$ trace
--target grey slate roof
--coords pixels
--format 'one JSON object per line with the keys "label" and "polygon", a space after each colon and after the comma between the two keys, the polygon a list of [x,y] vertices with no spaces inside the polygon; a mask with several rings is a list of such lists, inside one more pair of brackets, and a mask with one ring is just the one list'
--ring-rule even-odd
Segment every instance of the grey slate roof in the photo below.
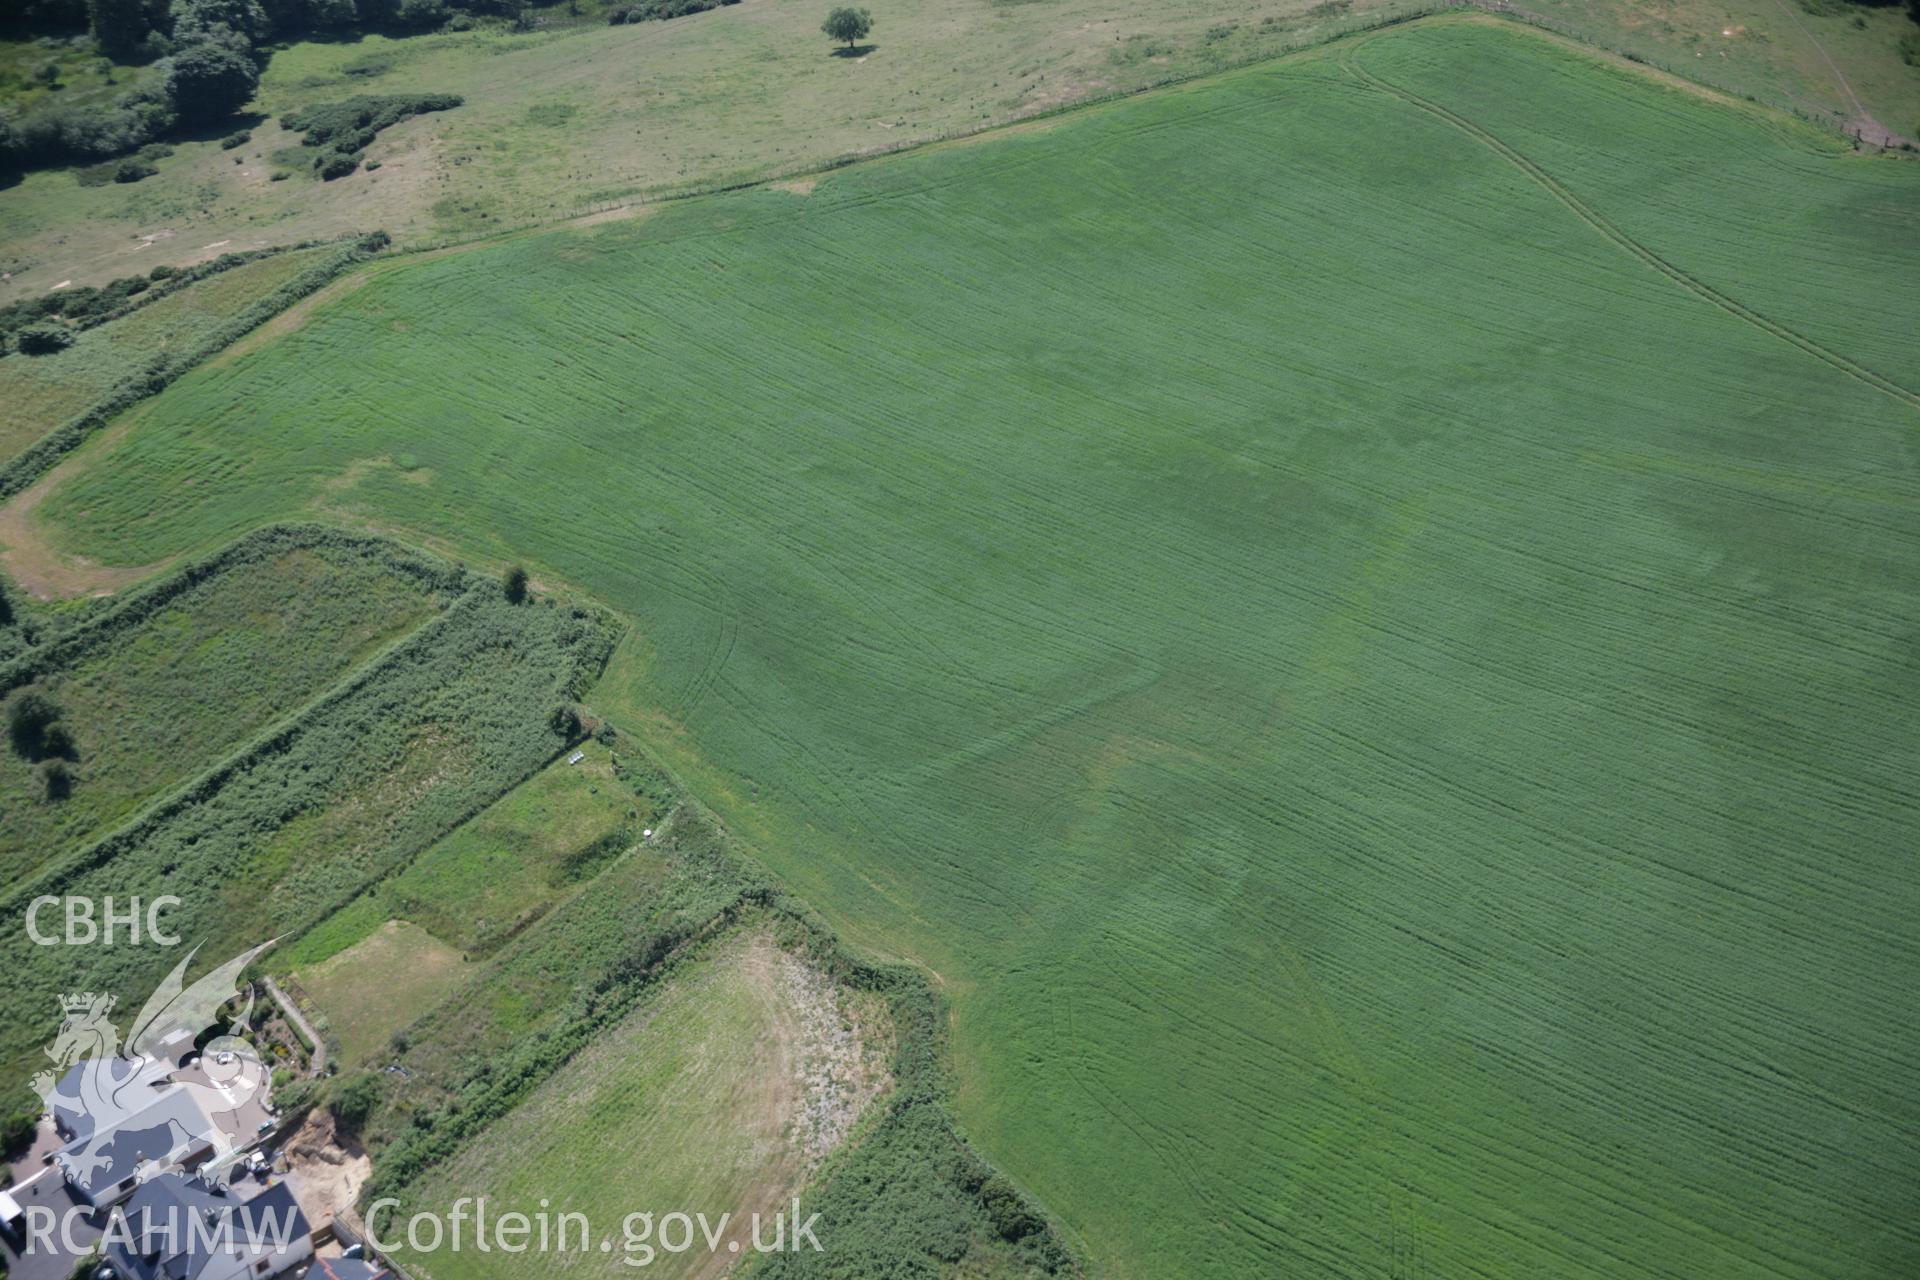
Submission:
{"label": "grey slate roof", "polygon": [[195,1280],[214,1259],[239,1247],[252,1245],[285,1246],[305,1238],[311,1230],[285,1182],[243,1202],[222,1187],[171,1172],[144,1183],[122,1207],[126,1230],[112,1233],[104,1257],[124,1280]]}
{"label": "grey slate roof", "polygon": [[[91,1136],[98,1126],[110,1127],[147,1105],[157,1093],[152,1086],[164,1082],[171,1069],[165,1062],[148,1059],[135,1060],[116,1056],[110,1058],[83,1061],[74,1065],[60,1079],[52,1097],[52,1112],[60,1133],[72,1135],[73,1140],[83,1140]],[[77,1102],[86,1094],[86,1074],[95,1070],[102,1078],[100,1082],[112,1093],[115,1109],[110,1115],[95,1114]]]}
{"label": "grey slate roof", "polygon": [[167,1161],[178,1153],[208,1142],[214,1127],[189,1091],[176,1087],[155,1095],[144,1108],[130,1115],[111,1128],[69,1143],[54,1155],[56,1160],[70,1175],[70,1179],[89,1199],[95,1199],[127,1178],[135,1176],[142,1165],[150,1161]]}

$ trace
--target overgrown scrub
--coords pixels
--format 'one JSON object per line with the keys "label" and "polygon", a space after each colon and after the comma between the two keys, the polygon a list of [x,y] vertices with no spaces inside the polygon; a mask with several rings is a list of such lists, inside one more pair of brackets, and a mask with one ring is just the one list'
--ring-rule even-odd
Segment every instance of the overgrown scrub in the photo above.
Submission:
{"label": "overgrown scrub", "polygon": [[626,858],[625,875],[643,874],[662,865],[659,849],[643,842],[645,832],[659,824],[665,793],[625,779],[620,759],[605,743],[581,743],[581,762],[556,761],[430,847],[405,867],[278,952],[275,965],[306,971],[374,933],[390,920],[407,920],[472,962],[496,953],[616,861]]}
{"label": "overgrown scrub", "polygon": [[490,579],[452,569],[460,592],[444,612],[343,681],[295,718],[268,730],[122,827],[32,876],[16,879],[0,902],[0,957],[18,977],[0,993],[0,1064],[19,1071],[58,1024],[59,1012],[48,993],[80,989],[110,990],[136,1005],[175,958],[151,948],[36,948],[26,941],[20,915],[36,894],[177,894],[183,901],[173,917],[178,932],[223,958],[267,938],[296,932],[332,911],[530,774],[565,746],[548,729],[547,714],[556,698],[576,698],[605,661],[613,635],[609,617],[595,610],[545,601],[534,607],[508,607]]}
{"label": "overgrown scrub", "polygon": [[680,948],[722,929],[769,890],[731,856],[713,823],[682,813],[666,843],[665,866],[621,861],[501,952],[467,986],[409,1029],[407,1050],[399,1059],[409,1074],[400,1081],[381,1077],[385,1096],[375,1140],[379,1148],[369,1197],[397,1192],[508,1110],[599,1032],[619,1021]]}
{"label": "overgrown scrub", "polygon": [[[921,973],[905,967],[875,965],[849,953],[815,913],[771,884],[735,851],[730,836],[711,815],[682,797],[665,832],[669,863],[663,876],[621,861],[599,875],[592,888],[549,916],[399,1040],[401,1073],[365,1074],[340,1082],[376,1151],[374,1173],[362,1200],[408,1195],[414,1183],[511,1110],[598,1035],[617,1025],[696,948],[756,917],[773,919],[783,944],[801,951],[836,980],[886,999],[895,1029],[894,1090],[881,1101],[879,1115],[834,1161],[803,1200],[803,1213],[819,1210],[834,1276],[940,1277],[957,1261],[992,1271],[1056,1274],[1074,1271],[1072,1260],[1035,1206],[959,1139],[948,1116],[943,1011]],[[772,1275],[816,1275],[804,1258],[789,1256]],[[633,772],[655,785],[667,775],[643,756]],[[381,1100],[366,1106],[367,1080]]]}
{"label": "overgrown scrub", "polygon": [[325,180],[350,174],[361,162],[366,148],[381,131],[415,115],[458,108],[464,100],[457,94],[362,95],[338,102],[307,107],[282,115],[282,127],[302,132],[302,145],[315,151],[312,167]]}
{"label": "overgrown scrub", "polygon": [[[47,634],[44,644],[0,667],[0,697],[51,699],[66,710],[57,718],[68,736],[66,751],[50,750],[41,736],[15,759],[0,758],[0,805],[9,815],[0,828],[0,875],[27,874],[230,750],[247,736],[318,694],[379,646],[424,620],[462,589],[455,570],[386,543],[319,526],[279,526],[260,531]],[[28,766],[51,754],[72,762],[84,745],[84,783],[71,803],[54,812],[25,803],[42,788]]]}
{"label": "overgrown scrub", "polygon": [[158,172],[155,162],[173,154],[173,148],[163,143],[152,143],[142,147],[134,155],[74,170],[75,179],[81,186],[98,186],[110,183],[130,183],[139,181]]}
{"label": "overgrown scrub", "polygon": [[1041,1212],[1005,1175],[998,1173],[956,1133],[947,1108],[950,1089],[945,1038],[946,1011],[920,971],[908,967],[876,964],[851,953],[804,903],[782,893],[768,903],[790,939],[842,983],[886,997],[895,1031],[894,1088],[877,1120],[849,1147],[836,1155],[802,1197],[801,1214],[820,1213],[817,1235],[832,1248],[770,1255],[757,1259],[751,1274],[783,1278],[834,1277],[838,1280],[885,1280],[950,1276],[957,1265],[970,1274],[1077,1274],[1077,1265]]}
{"label": "overgrown scrub", "polygon": [[47,107],[13,120],[0,119],[0,175],[39,166],[104,159],[134,151],[167,135],[180,120],[171,96],[164,85],[151,85],[123,95],[111,106]]}

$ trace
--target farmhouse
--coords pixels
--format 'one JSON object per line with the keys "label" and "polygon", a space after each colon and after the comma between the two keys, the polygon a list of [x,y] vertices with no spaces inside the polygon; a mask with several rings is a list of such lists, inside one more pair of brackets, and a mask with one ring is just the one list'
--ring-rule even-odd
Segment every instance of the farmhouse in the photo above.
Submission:
{"label": "farmhouse", "polygon": [[284,1181],[247,1200],[239,1199],[230,1187],[172,1172],[141,1185],[120,1212],[120,1221],[107,1233],[104,1261],[117,1280],[249,1280],[280,1275],[313,1257],[310,1226]]}

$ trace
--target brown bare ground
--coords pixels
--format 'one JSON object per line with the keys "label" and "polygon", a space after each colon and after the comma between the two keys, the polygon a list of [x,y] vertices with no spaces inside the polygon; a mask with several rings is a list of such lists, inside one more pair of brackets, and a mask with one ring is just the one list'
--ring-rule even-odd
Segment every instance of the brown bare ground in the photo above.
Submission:
{"label": "brown bare ground", "polygon": [[336,1132],[331,1111],[324,1106],[315,1108],[283,1149],[296,1199],[309,1220],[316,1226],[330,1222],[351,1208],[371,1170],[371,1158],[356,1142]]}

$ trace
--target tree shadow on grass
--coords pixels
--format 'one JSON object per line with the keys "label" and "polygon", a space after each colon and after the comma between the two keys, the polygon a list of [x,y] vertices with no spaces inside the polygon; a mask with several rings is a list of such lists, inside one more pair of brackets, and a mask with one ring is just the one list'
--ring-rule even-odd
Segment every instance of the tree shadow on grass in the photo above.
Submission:
{"label": "tree shadow on grass", "polygon": [[863,44],[849,47],[845,46],[833,49],[830,55],[837,58],[857,58],[866,56],[877,49],[877,45],[871,44]]}
{"label": "tree shadow on grass", "polygon": [[266,125],[272,119],[268,115],[254,111],[244,111],[221,119],[193,125],[177,127],[161,140],[170,143],[217,141],[240,131],[250,131]]}

